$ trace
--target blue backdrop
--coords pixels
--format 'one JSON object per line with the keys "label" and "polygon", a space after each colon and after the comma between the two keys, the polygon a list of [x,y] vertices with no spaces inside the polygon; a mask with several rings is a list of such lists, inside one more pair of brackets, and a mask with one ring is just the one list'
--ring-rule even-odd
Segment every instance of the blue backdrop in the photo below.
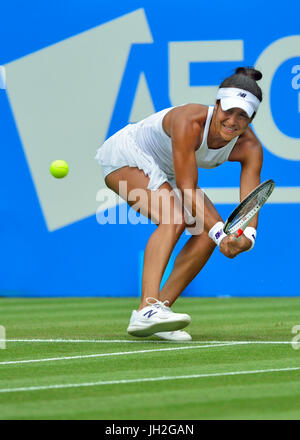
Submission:
{"label": "blue backdrop", "polygon": [[[95,213],[98,208],[95,192],[103,187],[103,180],[93,157],[96,149],[105,138],[140,115],[185,102],[203,102],[213,95],[213,89],[239,65],[255,65],[265,74],[261,84],[264,94],[264,106],[259,111],[257,124],[253,127],[265,147],[262,180],[273,178],[277,185],[277,193],[261,212],[256,246],[253,251],[244,254],[233,260],[226,259],[217,249],[203,270],[185,291],[184,296],[294,296],[300,294],[299,272],[300,164],[300,5],[298,1],[288,0],[283,4],[256,1],[239,3],[238,7],[217,0],[210,2],[166,0],[138,1],[67,0],[23,1],[12,0],[1,5],[0,26],[0,61],[3,84],[5,70],[7,87],[0,90],[1,209],[0,296],[139,296],[143,250],[155,226],[151,224],[99,225]],[[238,164],[226,163],[217,170],[199,170],[199,186],[212,189],[238,187],[240,170]],[[65,124],[72,125],[79,94],[82,88],[91,105],[85,104],[84,114],[95,116],[80,116],[81,128],[76,120],[73,125],[86,140],[79,149],[74,147],[76,139],[68,141]],[[70,175],[64,181],[56,181],[49,175],[48,166],[51,159],[66,159],[70,165]],[[93,78],[84,76],[87,56],[91,62],[88,72],[98,69],[99,95],[94,102]],[[235,206],[231,196],[223,202],[217,199],[217,207],[224,220]],[[74,77],[68,73],[66,81],[63,61],[70,53],[75,64]],[[175,249],[171,264],[189,236],[183,235]],[[53,127],[53,121],[60,110],[66,112],[54,124],[64,121],[59,129]],[[59,134],[66,151],[54,140],[49,141],[54,131]],[[71,87],[79,71],[85,85]],[[51,100],[59,88],[59,106]],[[39,100],[45,91],[45,107],[39,108]],[[122,43],[128,36],[129,43],[124,49]],[[83,39],[91,50],[82,49]],[[109,96],[107,91],[113,82],[114,88]],[[64,191],[68,195],[59,199],[59,193]],[[201,50],[203,42],[212,45]],[[56,55],[62,49],[65,57]],[[181,73],[182,64],[188,68]],[[169,264],[165,278],[172,268]],[[99,28],[99,46],[96,40]]]}

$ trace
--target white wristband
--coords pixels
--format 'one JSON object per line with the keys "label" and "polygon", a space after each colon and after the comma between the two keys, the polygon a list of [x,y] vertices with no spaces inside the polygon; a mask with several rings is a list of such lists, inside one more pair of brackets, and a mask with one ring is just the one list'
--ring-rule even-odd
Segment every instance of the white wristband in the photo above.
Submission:
{"label": "white wristband", "polygon": [[208,234],[210,238],[214,241],[217,246],[219,246],[221,242],[227,235],[228,234],[225,234],[223,229],[224,227],[224,223],[222,222],[217,222],[210,230]]}
{"label": "white wristband", "polygon": [[257,232],[255,228],[251,227],[246,227],[243,233],[250,241],[251,239],[252,244],[250,248],[247,250],[249,251],[253,248],[255,243]]}

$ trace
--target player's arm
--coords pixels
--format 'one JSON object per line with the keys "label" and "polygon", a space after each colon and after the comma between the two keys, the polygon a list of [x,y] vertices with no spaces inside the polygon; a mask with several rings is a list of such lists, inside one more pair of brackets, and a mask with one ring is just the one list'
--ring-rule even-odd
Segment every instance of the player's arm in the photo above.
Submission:
{"label": "player's arm", "polygon": [[[205,194],[199,194],[199,188],[197,187],[198,177],[198,171],[195,154],[195,150],[199,142],[201,132],[201,128],[198,120],[189,115],[184,110],[173,116],[170,128],[173,152],[173,161],[175,173],[176,184],[184,198],[185,205],[192,214],[194,218],[200,222],[204,221],[204,230],[208,231],[218,222],[222,220],[215,207]],[[204,196],[204,213],[203,210],[202,197]]]}
{"label": "player's arm", "polygon": [[[240,186],[240,201],[244,200],[250,192],[256,188],[260,183],[260,176],[263,160],[263,151],[261,145],[257,142],[248,142],[244,147],[244,153],[240,160],[241,165]],[[256,229],[258,224],[258,213],[252,220],[249,225]]]}
{"label": "player's arm", "polygon": [[[240,201],[244,200],[250,192],[260,184],[260,176],[263,159],[263,151],[260,143],[256,140],[249,140],[241,146],[235,154],[231,156],[231,160],[238,160],[241,164],[240,187]],[[244,235],[243,233],[238,241],[233,237],[229,237],[222,241],[220,248],[221,252],[227,256],[231,256],[232,258],[242,252],[250,249],[252,245],[252,241]],[[248,226],[256,229],[258,222],[258,214],[251,221]]]}

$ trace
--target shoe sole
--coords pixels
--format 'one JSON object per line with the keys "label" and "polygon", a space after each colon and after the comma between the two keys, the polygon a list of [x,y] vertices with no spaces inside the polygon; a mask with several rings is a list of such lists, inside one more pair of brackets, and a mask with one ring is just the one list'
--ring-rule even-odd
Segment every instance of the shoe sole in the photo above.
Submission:
{"label": "shoe sole", "polygon": [[154,323],[151,326],[143,327],[135,325],[129,326],[127,329],[127,331],[130,335],[135,336],[141,337],[150,336],[154,334],[155,333],[171,331],[179,330],[187,326],[190,322],[191,321],[187,319],[185,320],[181,320],[170,322],[171,321]]}
{"label": "shoe sole", "polygon": [[176,336],[177,337],[171,336],[166,336],[164,335],[159,332],[157,333],[156,333],[152,336],[155,336],[162,340],[176,342],[188,342],[192,340],[192,338],[189,334],[189,337],[185,336],[184,337]]}

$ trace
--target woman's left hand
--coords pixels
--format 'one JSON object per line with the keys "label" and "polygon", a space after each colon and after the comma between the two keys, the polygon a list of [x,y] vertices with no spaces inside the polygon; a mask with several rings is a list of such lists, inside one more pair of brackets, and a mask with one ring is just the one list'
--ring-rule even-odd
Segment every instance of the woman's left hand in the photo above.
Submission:
{"label": "woman's left hand", "polygon": [[246,251],[250,248],[252,244],[250,240],[243,234],[242,234],[239,239],[235,239],[234,235],[229,235],[222,240],[219,246],[220,250],[223,254],[229,258],[233,258],[242,252]]}

